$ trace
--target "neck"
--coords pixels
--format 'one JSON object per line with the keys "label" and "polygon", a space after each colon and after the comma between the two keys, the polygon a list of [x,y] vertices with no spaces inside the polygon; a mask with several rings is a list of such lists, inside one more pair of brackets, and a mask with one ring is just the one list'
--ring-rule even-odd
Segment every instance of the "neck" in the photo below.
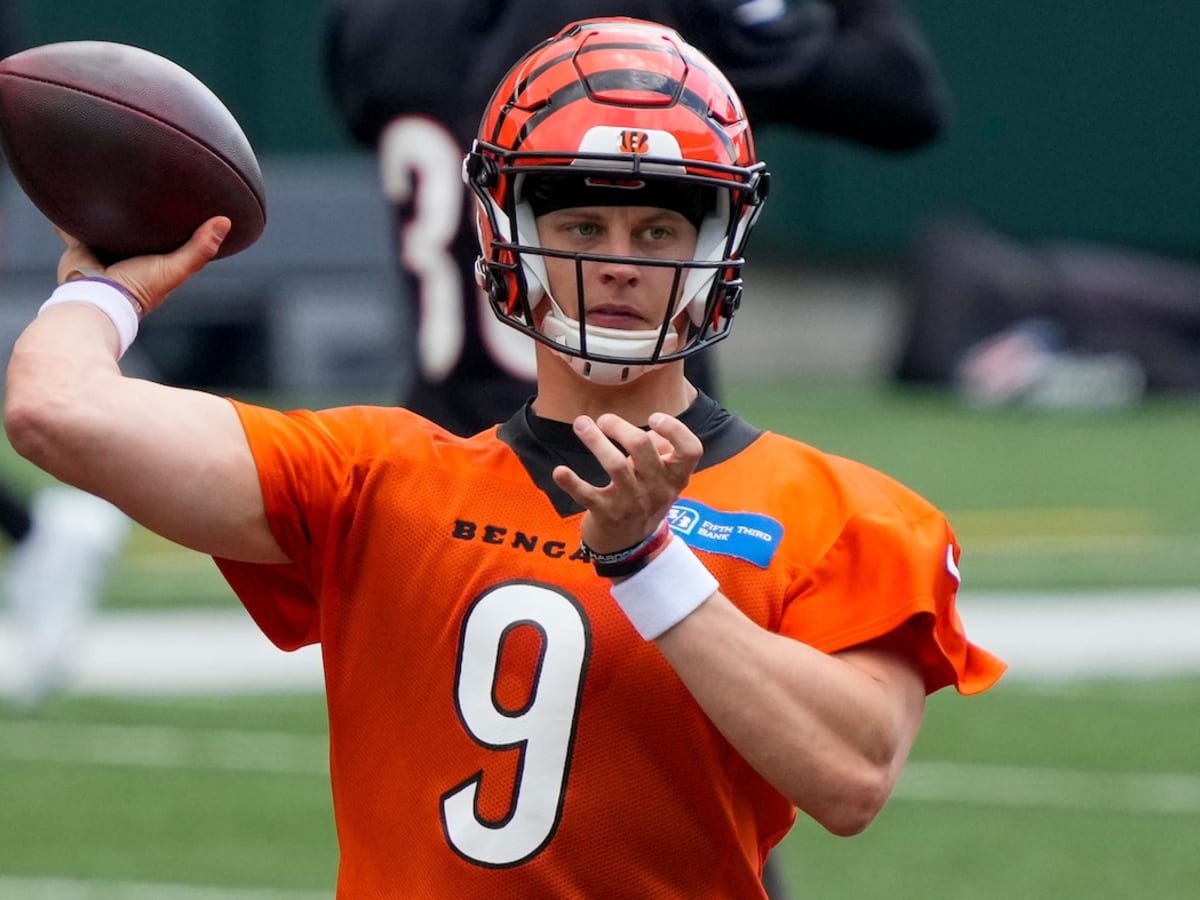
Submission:
{"label": "neck", "polygon": [[639,427],[646,425],[650,415],[657,412],[678,415],[688,408],[696,398],[698,392],[684,377],[682,361],[673,362],[643,373],[632,381],[619,385],[600,385],[589,381],[575,372],[550,348],[538,345],[538,389],[533,408],[540,417],[569,423],[582,414],[594,418],[603,413],[612,413]]}

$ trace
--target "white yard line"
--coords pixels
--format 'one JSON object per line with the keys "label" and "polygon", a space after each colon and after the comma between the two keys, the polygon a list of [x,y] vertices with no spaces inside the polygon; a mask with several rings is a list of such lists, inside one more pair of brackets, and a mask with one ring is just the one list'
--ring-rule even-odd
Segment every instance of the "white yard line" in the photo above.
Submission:
{"label": "white yard line", "polygon": [[[0,764],[42,764],[216,772],[260,773],[299,777],[327,777],[328,746],[325,736],[282,732],[194,729],[160,726],[65,723],[32,719],[7,721],[0,735]],[[906,801],[1039,808],[1061,808],[1200,815],[1200,773],[1145,773],[911,760],[897,786],[895,798]]]}
{"label": "white yard line", "polygon": [[[82,629],[66,690],[71,693],[146,696],[294,692],[320,692],[323,688],[319,648],[307,647],[293,653],[282,652],[269,643],[245,612],[235,608],[229,611],[211,610],[136,612],[109,612],[96,617]],[[19,636],[11,622],[0,620],[0,696],[11,691],[18,682],[21,656]]]}
{"label": "white yard line", "polygon": [[326,736],[281,732],[193,729],[165,726],[70,723],[30,719],[8,720],[0,732],[0,761],[17,762],[181,770],[271,774],[328,777],[328,741]]}
{"label": "white yard line", "polygon": [[329,900],[330,893],[310,890],[264,889],[213,887],[158,883],[51,878],[25,878],[0,876],[0,897],[18,900]]}
{"label": "white yard line", "polygon": [[1200,674],[1200,590],[1175,590],[1167,591],[1122,591],[1081,593],[963,594],[958,606],[971,640],[995,653],[1009,663],[1008,680],[1049,682],[1106,678],[1136,679]]}
{"label": "white yard line", "polygon": [[[1122,678],[1165,677],[1200,673],[1200,590],[1074,594],[964,594],[958,605],[971,639],[1009,662],[1008,680],[1051,682],[1109,677]],[[274,648],[240,609],[175,612],[110,612],[95,618],[81,634],[67,690],[75,693],[121,695],[209,695],[275,692],[310,692],[322,690],[319,650],[313,646],[288,654]],[[0,618],[0,697],[11,693],[20,673],[20,646],[11,623]]]}
{"label": "white yard line", "polygon": [[1200,815],[1200,775],[1179,773],[1100,772],[1076,770],[912,760],[907,764],[893,796],[900,800],[999,807],[1050,808],[1136,813]]}

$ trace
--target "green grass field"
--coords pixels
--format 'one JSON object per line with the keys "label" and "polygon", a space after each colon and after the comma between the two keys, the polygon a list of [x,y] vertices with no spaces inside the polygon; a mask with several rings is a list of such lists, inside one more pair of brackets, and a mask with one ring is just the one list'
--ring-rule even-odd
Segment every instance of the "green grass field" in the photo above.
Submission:
{"label": "green grass field", "polygon": [[[854,839],[836,839],[803,820],[779,850],[796,898],[995,900],[1014,898],[1192,898],[1200,881],[1200,764],[1195,723],[1200,720],[1200,679],[1045,684],[1013,681],[977,698],[935,694],[913,760],[890,805],[867,833]],[[320,696],[162,699],[60,697],[31,719],[0,708],[0,899],[69,898],[305,900],[331,896],[336,856],[326,775]],[[965,583],[977,589],[1193,587],[1200,583],[1200,513],[1195,512],[1195,406],[1165,403],[1111,415],[984,414],[961,410],[944,398],[857,385],[730,385],[728,403],[757,422],[876,466],[917,488],[947,510],[963,541]],[[107,607],[234,605],[210,563],[138,531],[125,550],[104,598]],[[1,464],[32,487],[41,478],[8,455]]]}

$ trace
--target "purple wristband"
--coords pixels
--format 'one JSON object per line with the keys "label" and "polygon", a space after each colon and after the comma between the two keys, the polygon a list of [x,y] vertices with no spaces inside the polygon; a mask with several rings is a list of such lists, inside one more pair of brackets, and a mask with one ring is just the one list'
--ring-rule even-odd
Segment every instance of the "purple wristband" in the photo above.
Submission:
{"label": "purple wristband", "polygon": [[64,282],[77,281],[95,282],[108,285],[121,293],[130,303],[137,313],[139,320],[144,317],[146,311],[135,295],[123,285],[115,280],[100,274],[95,274],[98,270],[75,269],[69,272]]}

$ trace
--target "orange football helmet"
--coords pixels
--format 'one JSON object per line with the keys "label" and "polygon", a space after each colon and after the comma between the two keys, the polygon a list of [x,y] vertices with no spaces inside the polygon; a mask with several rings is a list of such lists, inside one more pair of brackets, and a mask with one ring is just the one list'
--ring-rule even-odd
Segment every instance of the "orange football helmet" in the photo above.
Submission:
{"label": "orange football helmet", "polygon": [[[622,382],[657,364],[680,359],[727,336],[741,297],[742,250],[768,190],[769,175],[756,157],[750,126],[736,92],[716,66],[672,29],[627,17],[576,21],[529,52],[506,74],[487,107],[477,138],[464,163],[464,178],[476,196],[476,221],[481,250],[476,273],[499,319],[558,350],[584,376],[602,382]],[[589,196],[584,184],[602,195],[608,187],[609,204],[622,205],[632,191],[645,191],[632,205],[664,206],[685,212],[699,230],[693,259],[669,261],[559,253],[540,247],[535,223],[538,195],[549,183],[569,198]],[[620,260],[638,265],[675,267],[673,297],[660,328],[650,331],[627,331],[585,325],[586,297],[577,321],[566,316],[549,293],[544,259],[549,255],[574,259],[580,284],[583,262]],[[551,305],[536,322],[534,312],[543,301]],[[590,199],[564,203],[560,197],[557,206],[590,205]]]}

